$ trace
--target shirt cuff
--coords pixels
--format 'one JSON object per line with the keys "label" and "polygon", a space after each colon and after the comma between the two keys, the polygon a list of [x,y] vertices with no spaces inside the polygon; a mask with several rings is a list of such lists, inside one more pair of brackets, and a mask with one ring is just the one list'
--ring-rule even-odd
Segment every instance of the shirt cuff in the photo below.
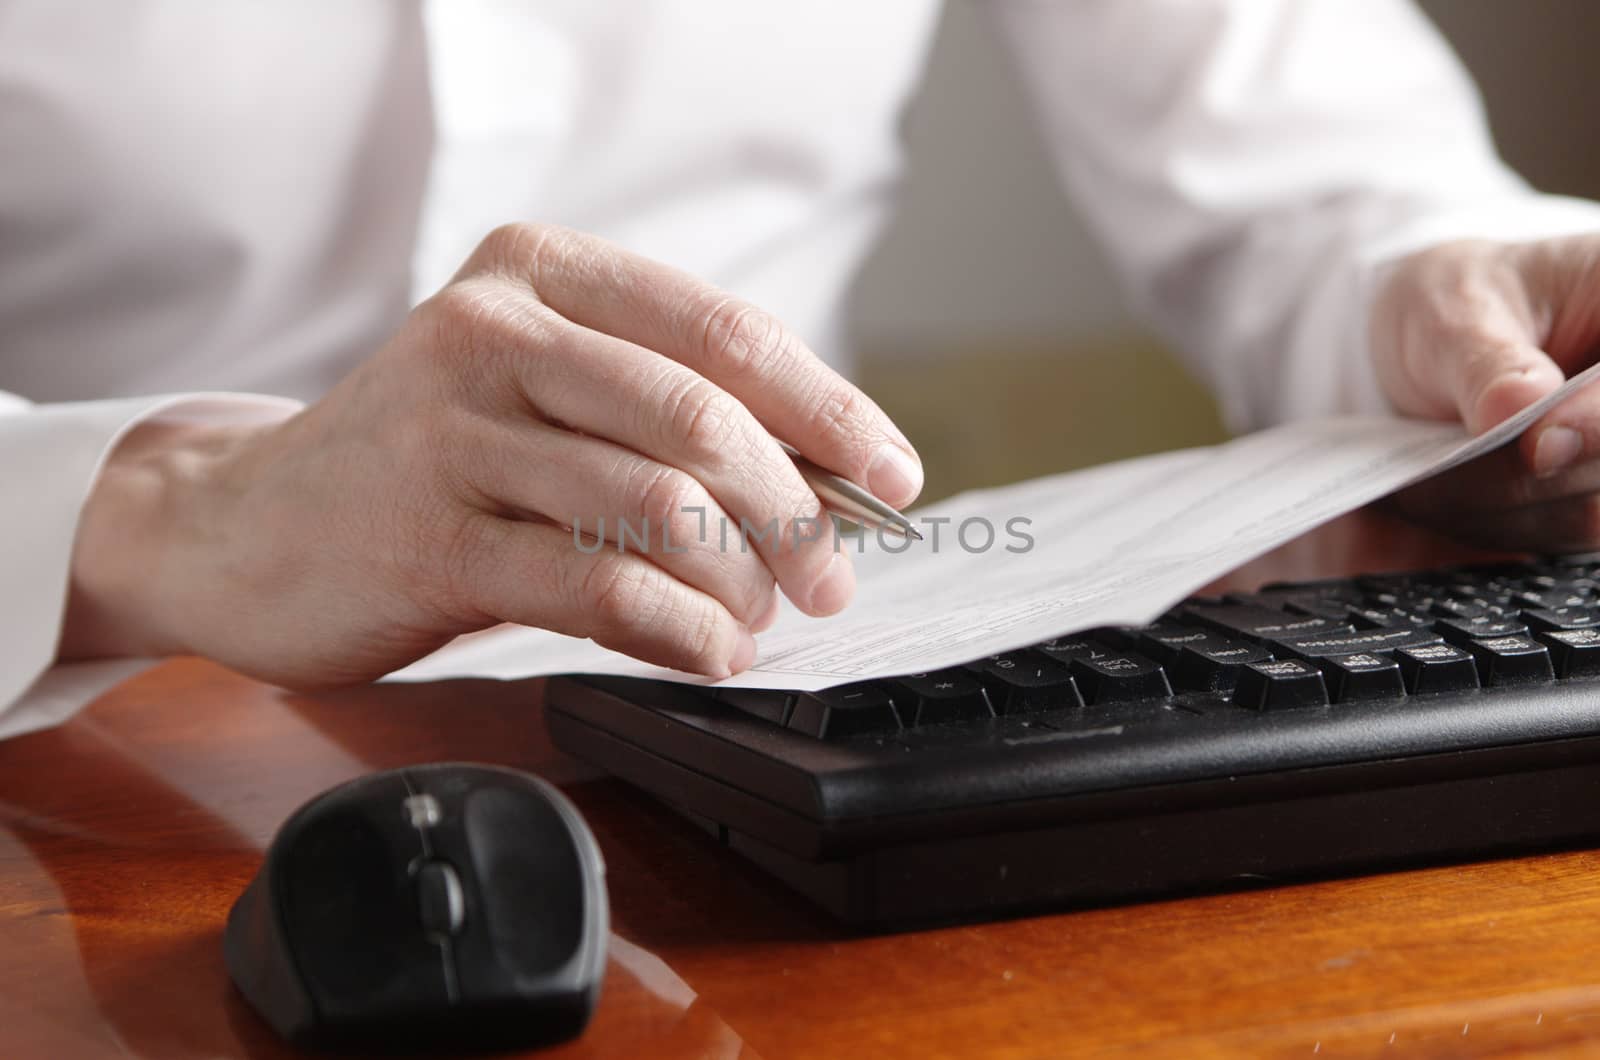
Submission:
{"label": "shirt cuff", "polygon": [[224,393],[197,393],[33,406],[13,399],[0,407],[0,514],[6,548],[0,559],[0,585],[6,605],[0,611],[0,739],[60,723],[110,686],[149,661],[113,660],[54,665],[67,601],[73,544],[81,511],[109,454],[134,426],[152,421],[243,426],[283,421],[304,406],[286,398]]}

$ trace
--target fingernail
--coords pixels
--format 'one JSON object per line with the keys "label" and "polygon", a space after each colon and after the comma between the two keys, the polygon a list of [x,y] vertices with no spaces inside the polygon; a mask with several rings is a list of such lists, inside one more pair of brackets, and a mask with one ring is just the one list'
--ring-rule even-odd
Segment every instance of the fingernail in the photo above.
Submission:
{"label": "fingernail", "polygon": [[748,629],[740,627],[735,649],[729,665],[732,673],[737,674],[749,668],[755,660],[757,652],[757,645],[754,637]]}
{"label": "fingernail", "polygon": [[750,629],[755,633],[763,632],[771,627],[776,622],[780,609],[779,597],[775,586],[769,591],[766,605],[755,620],[750,625]]}
{"label": "fingernail", "polygon": [[920,492],[924,479],[923,470],[919,462],[904,450],[894,444],[886,444],[879,449],[868,469],[868,488],[878,497],[897,506],[909,503]]}
{"label": "fingernail", "polygon": [[1536,442],[1534,456],[1534,469],[1537,476],[1542,478],[1553,476],[1573,463],[1581,453],[1583,444],[1581,435],[1574,429],[1562,426],[1552,426],[1542,431]]}
{"label": "fingernail", "polygon": [[814,615],[831,615],[843,609],[848,603],[853,593],[855,581],[852,568],[847,558],[839,553],[833,553],[822,574],[813,585],[809,598],[809,612]]}

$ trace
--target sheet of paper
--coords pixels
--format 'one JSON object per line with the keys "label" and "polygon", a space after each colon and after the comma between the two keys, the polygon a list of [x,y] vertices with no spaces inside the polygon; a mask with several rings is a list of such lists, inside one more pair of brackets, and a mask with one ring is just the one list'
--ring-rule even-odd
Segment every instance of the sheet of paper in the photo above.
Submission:
{"label": "sheet of paper", "polygon": [[[756,665],[724,684],[812,690],[846,682],[937,669],[1095,626],[1146,623],[1208,582],[1317,525],[1503,444],[1600,371],[1599,364],[1571,380],[1561,390],[1479,438],[1468,439],[1460,426],[1378,417],[1351,417],[1305,421],[1242,437],[1218,447],[1178,451],[961,495],[912,513],[926,540],[915,542],[844,537],[857,566],[856,602],[840,615],[814,620],[788,608],[772,629],[760,635]],[[393,676],[416,680],[463,676],[515,678],[563,673],[627,675],[706,683],[705,679],[645,664],[575,638],[519,627],[507,627],[458,641]]]}

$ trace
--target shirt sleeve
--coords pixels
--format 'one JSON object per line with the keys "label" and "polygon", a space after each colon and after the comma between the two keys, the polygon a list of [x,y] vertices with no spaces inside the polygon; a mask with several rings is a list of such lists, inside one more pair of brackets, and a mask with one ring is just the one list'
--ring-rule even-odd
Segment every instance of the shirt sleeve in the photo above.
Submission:
{"label": "shirt sleeve", "polygon": [[287,418],[301,407],[299,403],[279,398],[231,394],[189,394],[37,405],[13,394],[0,392],[0,525],[5,547],[0,552],[0,669],[0,739],[60,722],[99,692],[143,663],[120,660],[55,665],[68,591],[73,544],[80,513],[107,456],[132,427],[154,418],[230,424],[272,422]]}
{"label": "shirt sleeve", "polygon": [[1232,428],[1249,429],[1305,415],[1389,410],[1370,361],[1367,334],[1372,289],[1384,266],[1406,253],[1452,239],[1473,237],[1517,241],[1600,229],[1600,204],[1536,193],[1497,158],[1475,87],[1446,42],[1407,0],[989,0],[985,4],[1012,51],[1057,166],[1139,309],[1212,387]]}

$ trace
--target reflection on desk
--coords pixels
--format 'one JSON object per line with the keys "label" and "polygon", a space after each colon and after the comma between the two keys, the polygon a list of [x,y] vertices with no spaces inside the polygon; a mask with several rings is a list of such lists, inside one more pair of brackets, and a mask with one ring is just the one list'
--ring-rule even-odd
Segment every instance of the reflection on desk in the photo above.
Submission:
{"label": "reflection on desk", "polygon": [[[614,920],[611,962],[597,1018],[585,1037],[543,1056],[787,1057],[833,1055],[845,1044],[860,1055],[1060,1055],[1083,1052],[1193,1056],[1373,1054],[1391,1043],[1425,1055],[1488,1054],[1531,1049],[1584,1053],[1600,1044],[1600,854],[1577,852],[873,937],[854,937],[662,807],[558,754],[543,733],[539,683],[464,681],[294,697],[195,660],[175,660],[125,683],[66,726],[0,744],[0,1056],[268,1057],[289,1055],[231,989],[220,957],[222,920],[282,818],[311,795],[362,772],[425,761],[472,758],[533,770],[561,784],[586,814],[607,856]],[[1419,533],[1363,512],[1290,545],[1233,576],[1223,588],[1471,558]]]}

